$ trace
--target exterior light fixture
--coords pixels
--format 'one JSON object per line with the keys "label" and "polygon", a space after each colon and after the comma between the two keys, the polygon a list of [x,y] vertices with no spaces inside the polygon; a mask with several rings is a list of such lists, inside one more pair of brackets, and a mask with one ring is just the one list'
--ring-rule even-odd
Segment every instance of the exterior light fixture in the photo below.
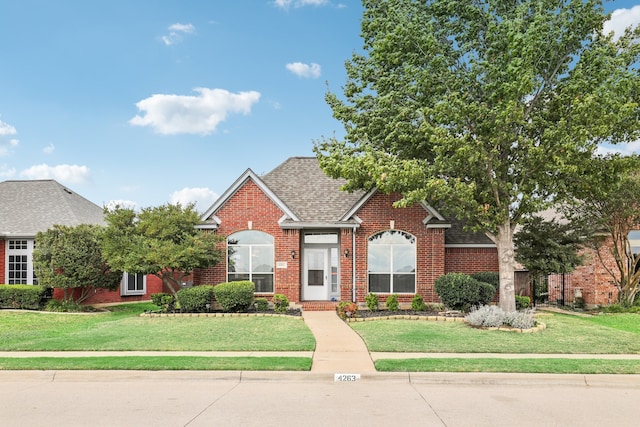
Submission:
{"label": "exterior light fixture", "polygon": [[294,251],[296,250],[292,250],[291,253],[291,258],[294,259],[295,259],[296,252]]}
{"label": "exterior light fixture", "polygon": [[348,258],[349,254],[349,249],[345,249],[344,253],[344,257],[347,258]]}

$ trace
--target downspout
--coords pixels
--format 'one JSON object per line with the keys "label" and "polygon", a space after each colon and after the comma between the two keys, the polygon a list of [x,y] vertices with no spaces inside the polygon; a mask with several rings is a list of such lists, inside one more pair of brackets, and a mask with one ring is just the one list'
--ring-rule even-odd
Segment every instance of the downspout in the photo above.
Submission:
{"label": "downspout", "polygon": [[356,229],[355,225],[352,230],[352,302],[356,303],[356,239],[355,237]]}

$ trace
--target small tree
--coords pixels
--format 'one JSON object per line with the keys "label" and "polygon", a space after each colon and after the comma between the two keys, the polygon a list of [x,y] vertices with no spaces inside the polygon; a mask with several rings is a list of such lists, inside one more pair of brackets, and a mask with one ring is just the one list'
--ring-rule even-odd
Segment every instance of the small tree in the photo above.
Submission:
{"label": "small tree", "polygon": [[37,233],[36,238],[37,245],[34,249],[33,256],[34,269],[39,281],[42,285],[63,290],[63,301],[74,301],[81,304],[95,289],[106,289],[113,290],[117,289],[122,278],[122,271],[110,267],[106,261],[101,248],[100,242],[104,231],[102,227],[94,225],[79,225],[75,227],[56,225],[51,229]]}
{"label": "small tree", "polygon": [[184,208],[179,204],[168,204],[157,207],[146,208],[137,213],[130,209],[117,208],[113,210],[105,210],[105,218],[108,224],[104,240],[104,250],[110,264],[130,273],[152,274],[160,278],[167,289],[176,295],[184,278],[190,275],[195,268],[205,268],[216,264],[223,258],[223,251],[219,246],[222,236],[196,229],[200,219],[192,204]]}
{"label": "small tree", "polygon": [[[629,233],[640,229],[640,172],[640,156],[608,156],[606,157],[595,157],[583,167],[596,173],[587,174],[575,183],[576,202],[565,209],[565,214],[574,221],[581,222],[590,230],[591,237],[584,244],[594,251],[601,264],[612,278],[619,292],[619,301],[624,305],[632,305],[640,291],[640,248],[632,246]],[[605,260],[610,257],[614,258],[613,266]]]}

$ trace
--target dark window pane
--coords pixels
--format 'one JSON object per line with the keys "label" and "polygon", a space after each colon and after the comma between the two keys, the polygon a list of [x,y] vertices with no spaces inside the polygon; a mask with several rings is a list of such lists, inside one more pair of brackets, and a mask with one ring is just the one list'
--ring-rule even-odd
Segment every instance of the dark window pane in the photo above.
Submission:
{"label": "dark window pane", "polygon": [[369,291],[371,292],[386,293],[390,292],[390,274],[369,274]]}
{"label": "dark window pane", "polygon": [[415,293],[415,274],[394,274],[393,279],[393,293]]}
{"label": "dark window pane", "polygon": [[273,274],[252,274],[252,278],[255,285],[256,292],[261,293],[273,293]]}
{"label": "dark window pane", "polygon": [[323,286],[324,284],[324,270],[308,270],[308,285],[311,286]]}
{"label": "dark window pane", "polygon": [[248,281],[249,279],[249,274],[229,274],[228,276],[228,280],[229,282],[236,281]]}

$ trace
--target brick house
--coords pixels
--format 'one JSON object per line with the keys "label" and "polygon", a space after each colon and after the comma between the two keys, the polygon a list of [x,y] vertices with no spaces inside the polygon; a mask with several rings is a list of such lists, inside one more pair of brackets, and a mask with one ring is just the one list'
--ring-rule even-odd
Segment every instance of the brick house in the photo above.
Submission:
{"label": "brick house", "polygon": [[[55,225],[75,226],[81,224],[92,224],[105,225],[103,209],[64,186],[53,180],[8,180],[0,183],[0,283],[9,284],[37,284],[37,278],[34,273],[32,255],[36,234],[41,231],[45,231]],[[160,279],[153,276],[133,275],[125,274],[119,290],[115,291],[98,290],[84,302],[88,304],[148,300],[151,293],[162,292],[162,284]],[[53,297],[59,297],[62,293],[55,291]]]}
{"label": "brick house", "polygon": [[484,234],[464,232],[459,222],[452,218],[446,218],[426,203],[405,208],[394,208],[392,204],[401,197],[397,194],[387,195],[377,191],[347,193],[340,190],[345,181],[328,177],[321,170],[316,158],[292,157],[264,176],[258,176],[250,169],[244,172],[203,215],[200,228],[226,235],[227,260],[211,268],[195,270],[193,278],[195,285],[240,280],[252,280],[256,286],[256,296],[270,297],[276,293],[286,295],[290,301],[305,303],[309,306],[334,301],[363,301],[369,292],[378,293],[382,302],[388,294],[397,293],[401,302],[410,302],[416,293],[422,295],[426,303],[439,301],[433,287],[437,277],[450,272],[469,273],[498,270],[497,248]]}

